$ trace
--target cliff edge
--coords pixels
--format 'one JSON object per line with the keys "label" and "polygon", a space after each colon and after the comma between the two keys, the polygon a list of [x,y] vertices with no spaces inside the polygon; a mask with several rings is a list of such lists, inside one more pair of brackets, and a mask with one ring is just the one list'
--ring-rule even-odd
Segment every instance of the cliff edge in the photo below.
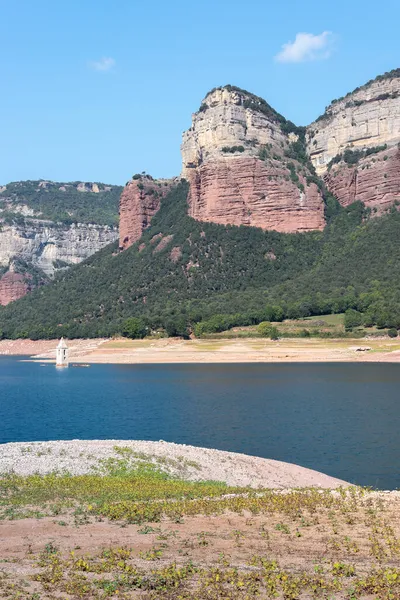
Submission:
{"label": "cliff edge", "polygon": [[189,181],[190,187],[188,202],[190,215],[199,220],[225,224],[253,226],[285,232],[317,230],[324,228],[324,205],[321,193],[313,178],[312,168],[308,161],[304,145],[305,128],[298,128],[281,116],[261,98],[231,85],[211,90],[204,99],[199,109],[192,117],[192,126],[183,134],[182,149],[182,176]]}

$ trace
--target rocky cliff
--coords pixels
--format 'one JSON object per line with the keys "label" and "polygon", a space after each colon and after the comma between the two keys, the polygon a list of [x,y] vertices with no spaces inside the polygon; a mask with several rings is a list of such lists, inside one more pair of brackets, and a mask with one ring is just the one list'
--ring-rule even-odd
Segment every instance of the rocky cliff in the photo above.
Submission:
{"label": "rocky cliff", "polygon": [[6,305],[11,302],[18,299],[26,294],[30,289],[30,284],[29,277],[27,277],[22,274],[15,272],[11,269],[2,276],[0,276],[0,305]]}
{"label": "rocky cliff", "polygon": [[203,102],[198,112],[193,115],[191,128],[183,134],[182,151],[183,168],[182,176],[190,182],[189,202],[189,214],[196,219],[224,224],[248,225],[285,232],[307,231],[324,228],[324,205],[321,193],[314,182],[303,143],[304,129],[296,127],[279,114],[260,98],[238,88],[227,86],[210,91]]}
{"label": "rocky cliff", "polygon": [[58,268],[64,268],[78,263],[87,258],[92,254],[118,238],[118,230],[112,227],[84,224],[73,224],[69,226],[55,226],[53,222],[26,219],[22,224],[3,225],[0,231],[0,266],[5,267],[17,259],[31,264],[35,267],[41,269],[46,275],[51,277]]}
{"label": "rocky cliff", "polygon": [[[0,281],[0,304],[5,304],[23,295],[38,283],[52,277],[56,271],[78,263],[118,238],[117,220],[118,200],[122,187],[93,183],[83,183],[79,182],[65,184],[46,181],[28,181],[9,184],[0,188],[0,271],[2,275]],[[79,218],[83,219],[84,223],[78,222]]]}
{"label": "rocky cliff", "polygon": [[400,199],[399,145],[400,141],[400,69],[396,69],[377,78],[344,97],[332,102],[323,115],[308,127],[306,136],[308,153],[317,173],[323,177],[328,188],[338,199],[342,205],[347,205],[359,199],[376,212],[381,213]]}
{"label": "rocky cliff", "polygon": [[324,180],[328,188],[338,199],[342,205],[346,206],[358,200],[362,201],[366,207],[372,209],[373,213],[378,215],[389,209],[394,205],[400,202],[400,149],[395,146],[361,159],[354,165],[341,161],[330,168],[324,176]]}
{"label": "rocky cliff", "polygon": [[153,180],[150,176],[142,174],[143,175],[136,175],[127,183],[121,195],[119,213],[120,217],[119,244],[120,250],[125,250],[141,237],[143,230],[149,226],[151,219],[160,207],[161,200],[170,188],[172,182],[169,180]]}

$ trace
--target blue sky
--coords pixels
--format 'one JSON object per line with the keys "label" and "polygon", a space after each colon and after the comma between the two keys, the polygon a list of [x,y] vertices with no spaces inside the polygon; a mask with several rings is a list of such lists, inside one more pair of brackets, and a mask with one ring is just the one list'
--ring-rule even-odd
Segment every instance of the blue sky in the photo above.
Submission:
{"label": "blue sky", "polygon": [[1,41],[0,70],[0,184],[17,180],[46,178],[61,181],[80,180],[124,184],[134,172],[145,170],[155,177],[167,177],[179,174],[181,133],[190,126],[191,116],[208,90],[215,86],[230,83],[247,89],[265,98],[274,108],[299,125],[309,123],[321,113],[329,102],[379,74],[400,66],[399,0],[387,0],[380,5],[370,0],[338,0],[328,3],[315,0],[241,0],[164,1],[158,0],[0,0]]}

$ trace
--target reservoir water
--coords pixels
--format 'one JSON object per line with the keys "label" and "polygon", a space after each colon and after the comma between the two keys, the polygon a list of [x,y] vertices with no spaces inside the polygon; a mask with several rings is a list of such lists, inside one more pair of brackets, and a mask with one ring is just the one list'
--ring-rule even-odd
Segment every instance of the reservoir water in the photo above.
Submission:
{"label": "reservoir water", "polygon": [[296,463],[355,483],[386,489],[400,488],[400,364],[308,364],[93,365],[89,368],[57,369],[53,366],[21,361],[21,357],[0,356],[0,443],[15,441],[40,441],[62,439],[127,439],[162,440],[239,452]]}

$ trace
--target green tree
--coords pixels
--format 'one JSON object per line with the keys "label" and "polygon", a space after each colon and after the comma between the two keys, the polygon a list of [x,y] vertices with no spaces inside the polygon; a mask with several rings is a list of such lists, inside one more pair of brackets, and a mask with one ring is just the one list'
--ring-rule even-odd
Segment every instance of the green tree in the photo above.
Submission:
{"label": "green tree", "polygon": [[345,311],[344,322],[345,329],[346,331],[350,331],[354,328],[361,326],[363,321],[363,314],[353,309],[349,309]]}
{"label": "green tree", "polygon": [[168,337],[182,337],[186,339],[189,337],[188,324],[186,318],[183,316],[175,316],[166,320],[164,327]]}
{"label": "green tree", "polygon": [[122,327],[122,335],[129,338],[134,339],[140,339],[146,336],[147,330],[146,326],[143,320],[136,317],[132,317],[125,320]]}

